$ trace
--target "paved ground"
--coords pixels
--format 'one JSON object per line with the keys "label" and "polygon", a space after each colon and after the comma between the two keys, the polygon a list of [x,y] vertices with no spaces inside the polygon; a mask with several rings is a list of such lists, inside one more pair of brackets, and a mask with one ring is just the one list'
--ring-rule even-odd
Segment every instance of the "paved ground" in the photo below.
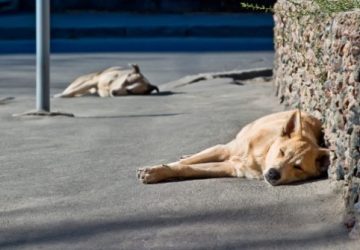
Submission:
{"label": "paved ground", "polygon": [[[0,56],[0,97],[11,96],[16,97],[0,107],[0,127],[1,131],[0,150],[0,249],[249,249],[355,249],[355,242],[348,242],[346,232],[341,223],[342,204],[340,196],[330,191],[328,179],[299,185],[272,187],[261,181],[225,178],[146,185],[140,184],[134,176],[137,167],[171,161],[183,154],[191,153],[212,145],[229,141],[243,125],[263,115],[283,109],[273,96],[271,83],[260,81],[238,85],[226,79],[195,83],[160,95],[101,99],[93,97],[52,100],[53,110],[73,112],[76,118],[12,117],[11,114],[25,111],[34,107],[34,62],[32,56]],[[155,83],[163,83],[187,74],[227,69],[266,66],[271,66],[272,53],[253,54],[234,53],[230,54],[207,54],[171,55],[167,54],[63,55],[53,57],[53,94],[65,87],[68,81],[74,76],[107,64],[137,62],[142,66],[145,74]]]}
{"label": "paved ground", "polygon": [[[70,53],[117,52],[176,52],[216,52],[253,51],[271,51],[274,47],[272,38],[200,38],[196,37],[182,38],[173,37],[159,38],[153,38],[94,38],[72,39],[60,39],[52,40],[51,45],[51,51],[58,53]],[[35,40],[0,40],[0,54],[14,54],[35,53]]]}

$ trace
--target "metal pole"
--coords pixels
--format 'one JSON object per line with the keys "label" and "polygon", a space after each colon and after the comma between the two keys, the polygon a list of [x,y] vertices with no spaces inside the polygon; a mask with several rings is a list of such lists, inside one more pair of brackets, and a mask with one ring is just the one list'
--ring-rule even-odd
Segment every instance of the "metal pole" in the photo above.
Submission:
{"label": "metal pole", "polygon": [[37,111],[43,111],[50,112],[50,96],[49,88],[50,76],[49,72],[50,64],[50,6],[50,0],[36,0],[36,100],[36,105]]}
{"label": "metal pole", "polygon": [[50,65],[50,0],[36,0],[36,111],[32,111],[19,114],[14,114],[14,116],[27,116],[31,115],[40,116],[63,116],[74,117],[74,115],[70,113],[56,112],[50,112],[50,93],[49,89],[50,81],[50,71],[49,73]]}

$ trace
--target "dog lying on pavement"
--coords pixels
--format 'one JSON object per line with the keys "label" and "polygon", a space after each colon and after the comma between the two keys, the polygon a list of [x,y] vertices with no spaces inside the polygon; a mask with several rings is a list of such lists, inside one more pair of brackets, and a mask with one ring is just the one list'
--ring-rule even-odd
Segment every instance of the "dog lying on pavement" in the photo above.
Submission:
{"label": "dog lying on pavement", "polygon": [[127,69],[120,67],[111,67],[102,71],[81,76],[74,80],[62,93],[55,95],[55,97],[76,97],[91,94],[97,94],[101,97],[131,95],[142,95],[151,94],[152,91],[159,91],[158,87],[151,84],[147,78],[141,73],[138,65],[132,64],[131,69]]}
{"label": "dog lying on pavement", "polygon": [[235,139],[224,145],[218,145],[204,150],[196,154],[184,157],[178,161],[172,163],[142,168],[138,169],[137,173],[138,179],[142,182],[147,184],[160,182],[173,179],[187,179],[221,177],[243,177],[251,179],[265,179],[269,184],[274,185],[286,184],[306,180],[312,178],[323,176],[326,172],[329,164],[329,150],[319,146],[322,134],[320,121],[314,117],[304,112],[293,110],[273,114],[263,117],[245,126],[237,135]]}

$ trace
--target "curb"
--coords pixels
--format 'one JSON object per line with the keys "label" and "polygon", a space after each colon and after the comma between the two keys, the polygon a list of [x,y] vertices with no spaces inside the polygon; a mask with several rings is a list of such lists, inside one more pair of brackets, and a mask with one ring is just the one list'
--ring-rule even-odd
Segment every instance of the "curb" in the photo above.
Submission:
{"label": "curb", "polygon": [[271,77],[273,74],[273,68],[254,68],[256,69],[244,70],[238,70],[219,72],[199,73],[201,74],[186,76],[177,80],[166,83],[160,85],[161,91],[179,88],[184,86],[203,81],[219,78],[229,78],[235,80],[246,80],[255,78],[260,77]]}

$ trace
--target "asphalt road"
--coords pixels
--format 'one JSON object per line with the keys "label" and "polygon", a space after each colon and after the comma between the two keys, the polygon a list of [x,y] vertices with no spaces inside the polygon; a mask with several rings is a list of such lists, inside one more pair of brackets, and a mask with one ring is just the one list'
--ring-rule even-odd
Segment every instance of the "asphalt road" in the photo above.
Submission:
{"label": "asphalt road", "polygon": [[[201,51],[260,51],[273,50],[273,18],[271,14],[247,14],[243,13],[225,14],[206,13],[176,14],[159,14],[149,13],[145,14],[127,13],[91,12],[69,12],[63,13],[51,13],[51,52],[110,52],[119,51],[123,52],[130,51],[136,52],[169,51],[185,52],[190,51],[196,52]],[[11,53],[35,53],[35,17],[33,13],[0,14],[0,54]]]}
{"label": "asphalt road", "polygon": [[[21,113],[34,107],[34,61],[32,56],[0,56],[0,98],[10,96],[16,97],[0,106],[0,168],[0,249],[255,249],[356,249],[356,244],[347,240],[347,232],[341,224],[342,203],[341,194],[331,191],[329,180],[320,180],[298,185],[272,187],[264,182],[232,178],[210,179],[166,183],[155,185],[144,185],[138,182],[135,176],[137,167],[174,161],[181,155],[192,153],[212,145],[231,140],[242,126],[255,119],[269,113],[282,110],[273,94],[271,82],[258,81],[236,84],[229,79],[206,81],[171,90],[160,95],[144,96],[133,96],[103,99],[94,97],[67,99],[52,99],[52,109],[75,113],[76,117],[12,117],[13,113]],[[251,54],[245,53],[219,54],[195,54],[86,54],[53,56],[52,71],[52,93],[59,91],[75,76],[105,66],[134,62],[138,62],[150,80],[156,83],[165,83],[189,74],[219,70],[271,66],[272,53]],[[166,85],[160,84],[160,89]]]}
{"label": "asphalt road", "polygon": [[[174,53],[179,52],[183,53],[190,52],[196,53],[200,51],[205,52],[221,52],[225,51],[229,52],[240,51],[271,51],[274,49],[273,38],[216,38],[190,37],[186,38],[172,37],[153,37],[149,38],[93,38],[71,39],[52,39],[51,44],[51,51],[58,53],[79,53],[108,52],[145,52],[149,53],[154,52],[169,52]],[[0,40],[0,54],[14,54],[35,53],[36,44],[34,40]]]}

